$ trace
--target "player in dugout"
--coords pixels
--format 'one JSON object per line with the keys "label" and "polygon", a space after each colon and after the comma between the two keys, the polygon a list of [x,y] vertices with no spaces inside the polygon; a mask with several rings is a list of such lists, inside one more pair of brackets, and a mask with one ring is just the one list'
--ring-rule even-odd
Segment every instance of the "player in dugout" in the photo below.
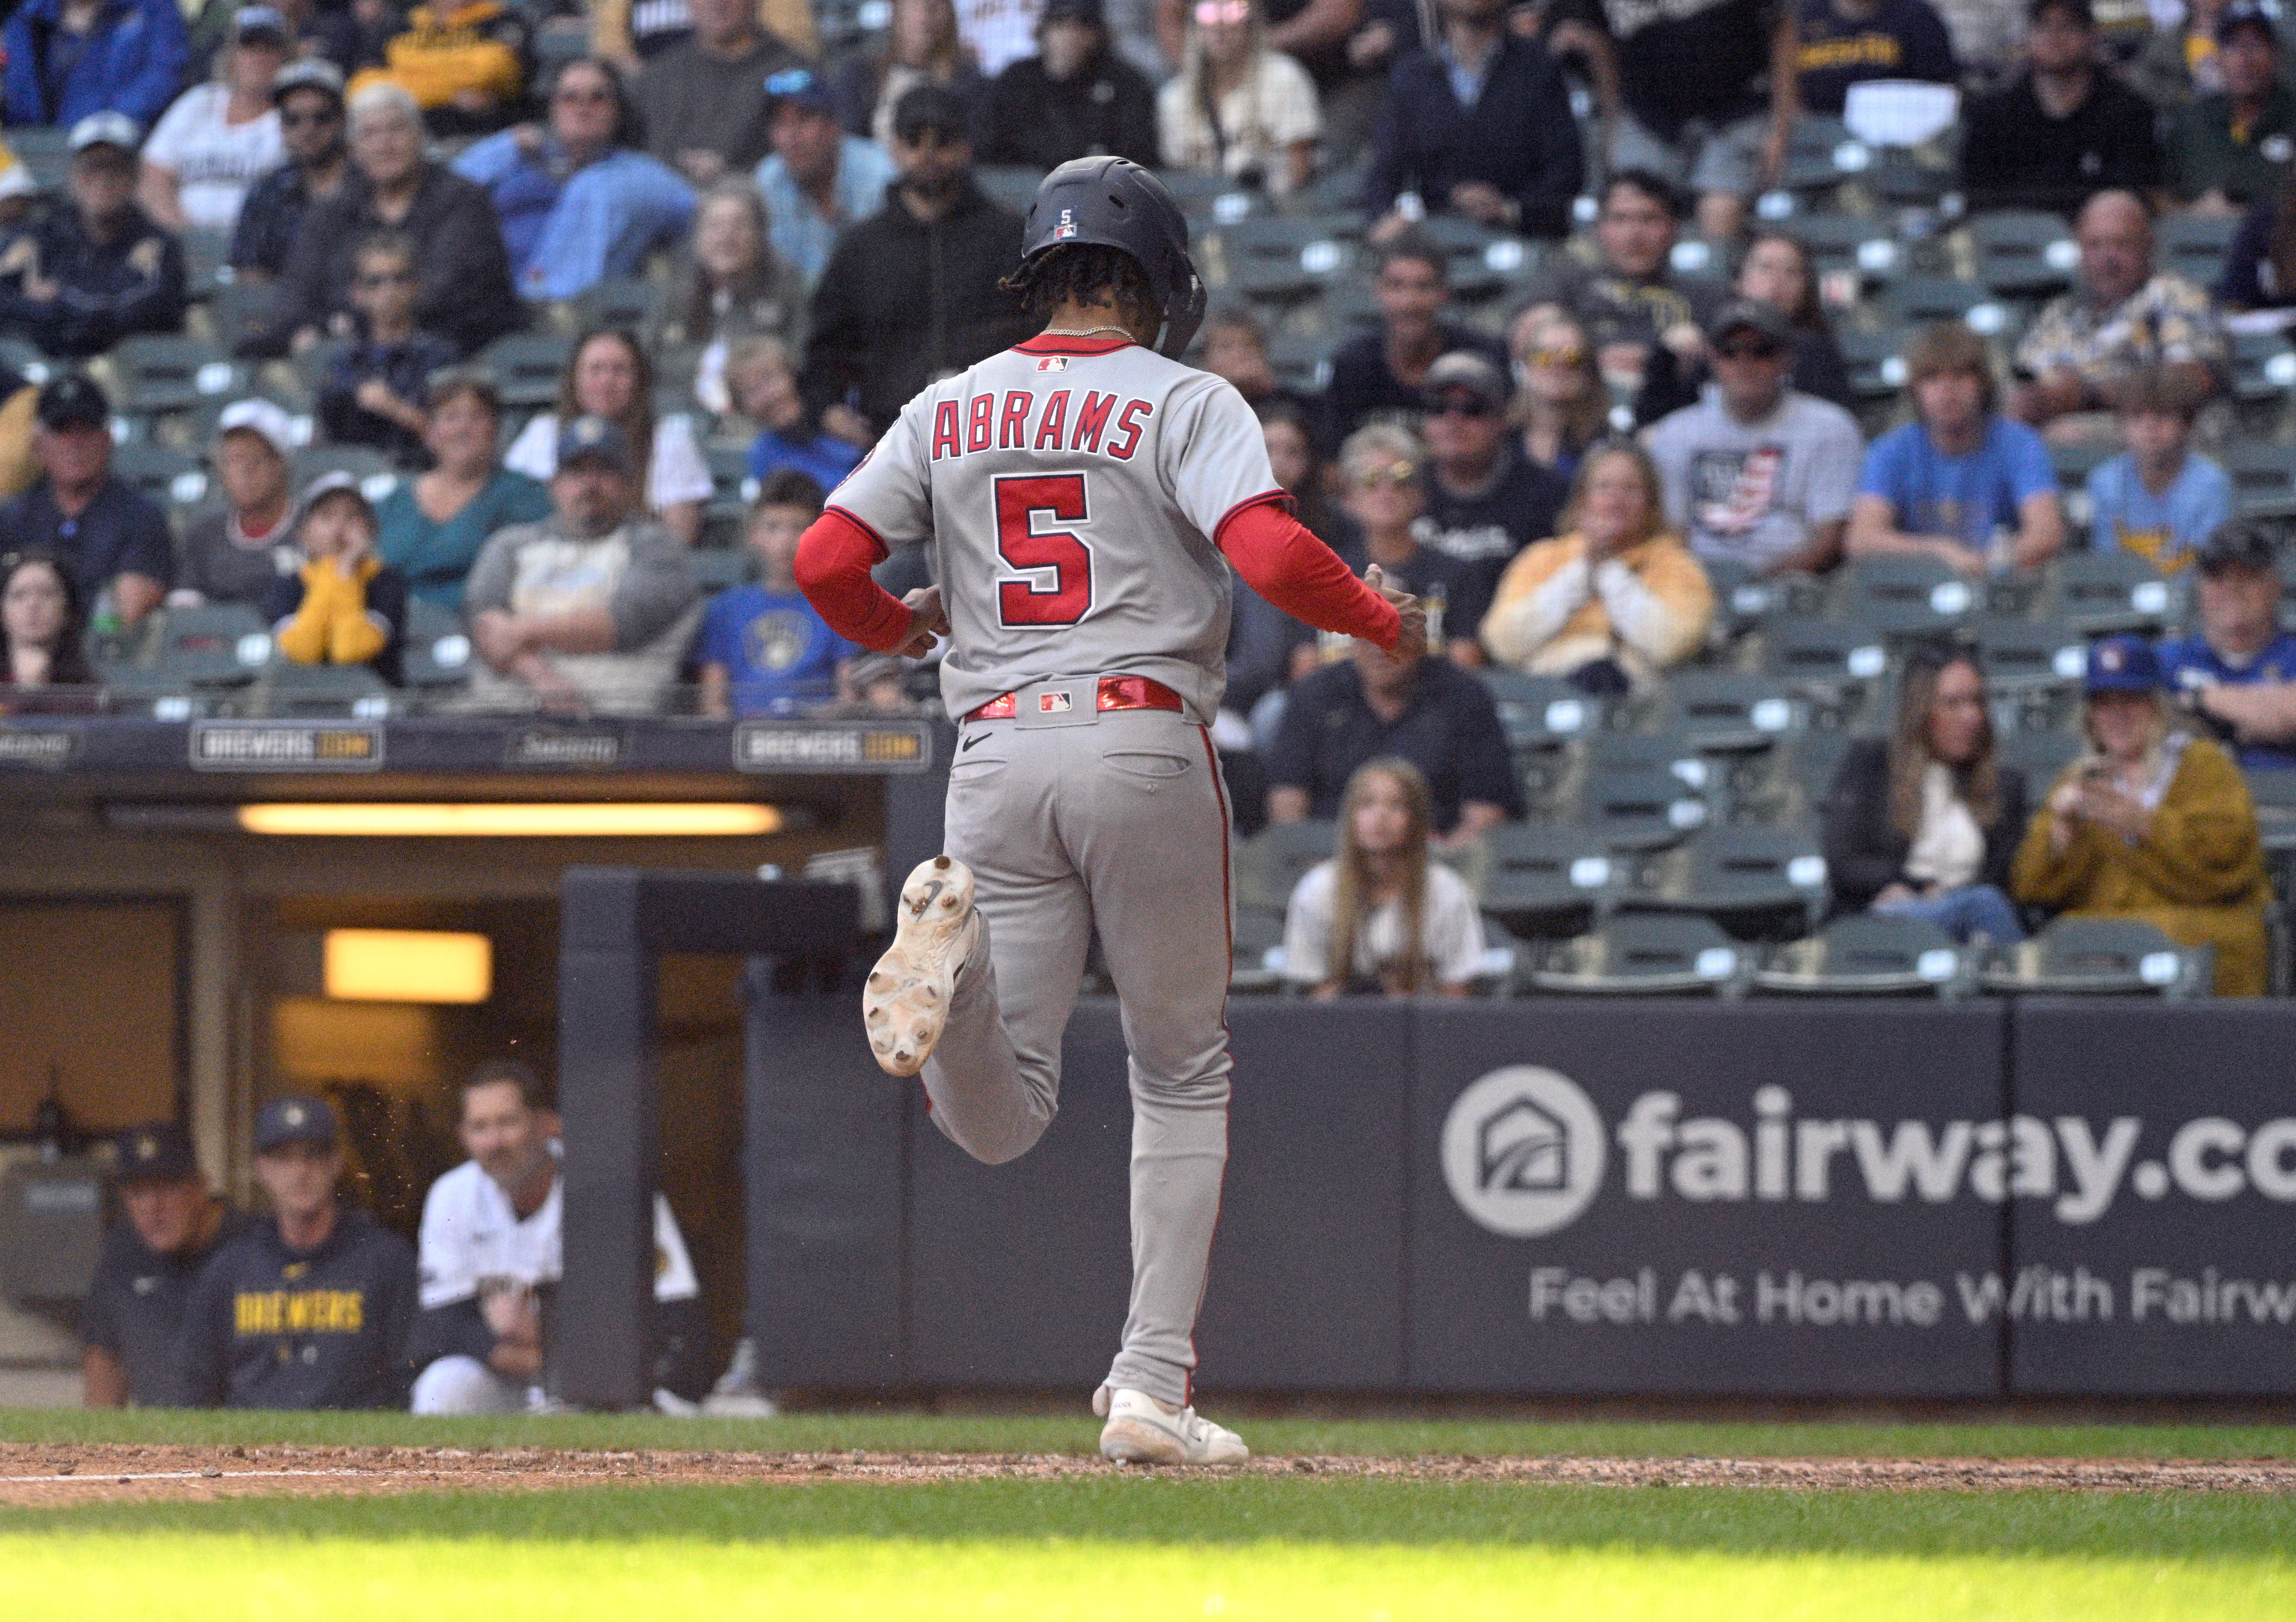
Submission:
{"label": "player in dugout", "polygon": [[[559,1170],[561,1121],[538,1075],[523,1063],[502,1058],[479,1066],[462,1085],[461,1140],[472,1158],[438,1178],[426,1197],[420,1234],[420,1312],[414,1335],[413,1412],[424,1414],[512,1413],[547,1410],[549,1308],[562,1272],[563,1180]],[[656,1269],[652,1367],[669,1400],[657,1396],[657,1404],[679,1412],[707,1379],[697,1360],[705,1341],[696,1276],[668,1201],[657,1192],[653,1200]]]}
{"label": "player in dugout", "polygon": [[211,1254],[245,1230],[247,1220],[210,1192],[183,1125],[168,1120],[140,1125],[119,1134],[112,1173],[126,1217],[108,1231],[82,1316],[84,1400],[88,1407],[168,1408],[188,1406],[181,1345],[184,1315],[193,1280]]}
{"label": "player in dugout", "polygon": [[[869,977],[863,1016],[878,1063],[895,1075],[922,1074],[935,1126],[977,1160],[1007,1162],[1034,1147],[1057,1108],[1062,1041],[1096,927],[1122,1004],[1135,1116],[1130,1176],[1134,1287],[1119,1352],[1094,1400],[1103,1455],[1123,1462],[1225,1464],[1249,1457],[1242,1439],[1193,1409],[1194,1337],[1226,1163],[1231,1064],[1224,1017],[1231,955],[1228,802],[1207,728],[1220,704],[1231,603],[1230,565],[1275,607],[1409,660],[1424,648],[1424,613],[1372,567],[1361,581],[1291,514],[1252,411],[1230,383],[1178,364],[1205,309],[1183,214],[1160,180],[1124,159],[1097,156],[1064,163],[1040,184],[1027,222],[1021,268],[1008,279],[1041,332],[918,392],[801,541],[799,583],[833,630],[869,649],[919,655],[947,634],[942,696],[962,729],[947,800],[945,853],[921,863],[903,885],[897,939]],[[868,573],[895,546],[931,540],[939,583],[895,600]]]}
{"label": "player in dugout", "polygon": [[197,1406],[289,1410],[404,1409],[411,1375],[406,1349],[415,1306],[415,1266],[411,1246],[338,1198],[346,1163],[334,1111],[321,1099],[292,1096],[275,1100],[259,1112],[255,1127],[255,1179],[268,1198],[273,1214],[216,1252],[195,1281],[184,1316],[184,1378],[187,1400]]}

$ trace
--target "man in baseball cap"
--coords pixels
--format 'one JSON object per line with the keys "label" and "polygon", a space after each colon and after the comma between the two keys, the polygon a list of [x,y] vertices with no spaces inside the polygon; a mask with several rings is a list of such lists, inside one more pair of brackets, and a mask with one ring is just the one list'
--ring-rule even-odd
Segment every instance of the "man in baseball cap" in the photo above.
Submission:
{"label": "man in baseball cap", "polygon": [[1506,418],[1511,386],[1498,364],[1478,350],[1456,350],[1440,356],[1428,370],[1423,388],[1423,434],[1428,453],[1423,475],[1428,547],[1460,566],[1462,580],[1446,603],[1445,632],[1455,656],[1480,663],[1482,655],[1476,635],[1505,567],[1523,548],[1556,534],[1556,520],[1570,490],[1567,480],[1525,457]]}
{"label": "man in baseball cap", "polygon": [[71,566],[83,604],[98,605],[108,590],[120,622],[132,626],[160,603],[173,572],[172,540],[166,516],[154,501],[111,473],[110,405],[101,388],[81,373],[62,370],[43,385],[37,398],[33,450],[43,474],[31,489],[0,510],[0,531],[12,545],[50,551]]}
{"label": "man in baseball cap", "polygon": [[873,121],[876,140],[845,134],[824,81],[811,68],[797,67],[777,71],[765,81],[771,153],[758,169],[756,180],[767,205],[771,240],[775,254],[800,268],[808,279],[817,278],[827,263],[840,230],[884,206],[886,189],[898,174],[889,152],[893,136],[893,109],[882,102]]}
{"label": "man in baseball cap", "polygon": [[290,1096],[266,1104],[255,1121],[255,1179],[271,1205],[270,1217],[219,1247],[194,1285],[184,1321],[188,1399],[198,1405],[284,1409],[404,1408],[411,1379],[407,1349],[415,1308],[415,1261],[411,1246],[338,1198],[346,1163],[334,1109],[316,1096]]}
{"label": "man in baseball cap", "polygon": [[652,713],[677,674],[699,609],[689,551],[643,503],[640,469],[627,434],[609,418],[584,415],[560,429],[550,491],[554,512],[540,523],[511,525],[491,536],[469,573],[463,607],[480,660],[473,673],[471,703],[512,709],[590,707],[612,712]]}
{"label": "man in baseball cap", "polygon": [[291,469],[295,449],[291,421],[283,408],[266,399],[250,398],[233,402],[219,415],[209,456],[226,505],[200,517],[185,532],[169,605],[237,602],[265,609],[275,580],[298,564],[289,542]]}
{"label": "man in baseball cap", "polygon": [[2223,89],[2194,96],[2177,110],[2166,148],[2167,179],[2178,200],[2212,212],[2235,212],[2277,194],[2296,150],[2296,98],[2280,80],[2281,64],[2277,31],[2273,16],[2252,0],[2238,0],[2220,13],[2213,29]]}
{"label": "man in baseball cap", "polygon": [[1782,311],[1761,301],[1734,300],[1722,307],[1707,326],[1713,376],[1697,404],[1672,413],[1649,431],[1646,442],[1661,477],[1668,518],[1703,562],[1731,562],[1764,576],[1791,571],[1823,572],[1840,558],[1864,455],[1864,439],[1851,418],[1838,407],[1789,387],[1795,358],[1793,329]]}
{"label": "man in baseball cap", "polygon": [[1048,171],[1069,161],[1086,156],[1116,155],[1151,168],[1160,161],[1154,91],[1142,73],[1113,49],[1103,0],[1045,0],[1036,21],[1037,55],[1013,62],[988,86],[981,161]]}
{"label": "man in baseball cap", "polygon": [[2284,587],[2273,540],[2257,525],[2235,522],[2219,529],[2194,556],[2199,625],[2194,633],[2162,642],[2158,650],[2165,680],[2185,707],[2204,721],[2235,751],[2240,765],[2251,770],[2296,770],[2296,635],[2280,629],[2279,615]]}
{"label": "man in baseball cap", "polygon": [[242,203],[228,256],[236,276],[242,279],[269,280],[283,275],[302,218],[312,204],[336,193],[348,164],[343,74],[339,67],[320,56],[290,61],[274,75],[270,90],[287,161],[256,180]]}
{"label": "man in baseball cap", "polygon": [[81,1319],[85,1401],[89,1407],[182,1407],[188,1403],[182,1369],[182,1322],[193,1280],[213,1251],[244,1228],[244,1219],[210,1193],[182,1124],[162,1120],[131,1128],[116,1139],[113,1177],[127,1218],[109,1229]]}
{"label": "man in baseball cap", "polygon": [[69,207],[53,210],[0,252],[0,279],[12,283],[13,319],[19,331],[48,355],[75,358],[102,354],[132,333],[180,332],[188,301],[181,246],[149,218],[135,201],[141,128],[125,113],[105,111],[80,119],[70,130]]}

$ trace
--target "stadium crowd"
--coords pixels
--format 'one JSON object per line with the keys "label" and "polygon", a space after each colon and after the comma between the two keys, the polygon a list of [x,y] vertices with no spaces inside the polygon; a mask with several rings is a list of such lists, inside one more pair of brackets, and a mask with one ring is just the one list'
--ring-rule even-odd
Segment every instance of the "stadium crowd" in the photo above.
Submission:
{"label": "stadium crowd", "polygon": [[[1365,908],[1414,863],[1358,836],[1357,813],[1408,824],[1397,848],[1458,861],[1528,813],[1560,814],[1530,711],[1566,690],[1598,734],[1661,729],[1693,679],[1760,675],[1851,746],[1808,753],[1795,818],[1828,852],[1834,909],[1919,913],[1963,940],[2013,943],[2049,910],[2147,917],[2185,944],[2216,944],[2220,990],[2263,990],[2268,895],[2248,780],[2296,767],[2296,639],[2280,628],[2281,519],[2296,514],[2283,400],[2296,373],[2296,95],[2276,6],[2232,0],[2092,7],[2091,0],[433,0],[430,4],[24,0],[7,19],[0,221],[0,525],[9,711],[148,708],[183,626],[263,633],[236,705],[328,666],[344,702],[448,711],[748,716],[929,709],[930,675],[840,642],[795,589],[794,539],[918,387],[1027,335],[1009,292],[1021,200],[1047,167],[1103,152],[1159,167],[1181,191],[1219,300],[1197,354],[1259,409],[1275,472],[1316,532],[1440,609],[1436,655],[1408,668],[1331,646],[1239,587],[1222,743],[1247,835],[1264,824],[1334,823],[1339,901]],[[2003,678],[1996,632],[2013,619],[2095,646],[2040,698]],[[1859,624],[1893,590],[1931,606],[1867,626],[1881,664],[1789,670],[1799,623]],[[1394,940],[1411,965],[1370,977],[1421,988],[1424,887],[1407,884],[1409,929],[1323,926],[1322,940]],[[2083,580],[2152,604],[2130,619],[2072,613]],[[897,590],[928,577],[915,552],[880,571]],[[2279,509],[2244,493],[2279,468]],[[1306,984],[1352,978],[1318,957]],[[2022,282],[1988,269],[2021,248]]]}

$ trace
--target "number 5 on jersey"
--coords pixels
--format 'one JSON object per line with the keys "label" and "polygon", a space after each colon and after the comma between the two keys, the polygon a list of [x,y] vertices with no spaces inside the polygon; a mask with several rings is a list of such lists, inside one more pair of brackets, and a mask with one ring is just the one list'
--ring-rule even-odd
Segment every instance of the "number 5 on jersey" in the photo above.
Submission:
{"label": "number 5 on jersey", "polygon": [[998,552],[1012,568],[1027,572],[1027,578],[1001,580],[997,586],[1000,622],[1007,628],[1075,625],[1091,611],[1094,598],[1091,551],[1082,538],[1065,529],[1037,530],[1037,515],[1048,515],[1053,521],[1077,523],[1089,520],[1084,473],[999,477],[995,480]]}

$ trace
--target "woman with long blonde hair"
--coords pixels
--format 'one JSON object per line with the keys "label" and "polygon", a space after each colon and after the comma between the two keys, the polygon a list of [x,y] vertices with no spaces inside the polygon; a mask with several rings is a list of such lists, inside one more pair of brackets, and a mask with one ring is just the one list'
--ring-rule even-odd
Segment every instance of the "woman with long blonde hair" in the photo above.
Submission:
{"label": "woman with long blonde hair", "polygon": [[1480,968],[1484,941],[1475,902],[1464,883],[1448,867],[1431,861],[1431,811],[1428,786],[1418,768],[1400,758],[1384,756],[1364,764],[1350,777],[1342,799],[1336,855],[1303,876],[1290,902],[1284,946],[1285,976],[1320,1000],[1354,992],[1464,996]]}
{"label": "woman with long blonde hair", "polygon": [[1516,390],[1512,421],[1521,432],[1523,452],[1529,460],[1568,478],[1574,475],[1583,452],[1607,434],[1610,401],[1591,341],[1579,323],[1555,305],[1534,303],[1520,311],[1510,325],[1510,352]]}
{"label": "woman with long blonde hair", "polygon": [[1322,121],[1315,82],[1296,61],[1265,45],[1265,18],[1259,0],[1193,0],[1187,8],[1186,42],[1181,70],[1158,92],[1159,144],[1165,165],[1172,169],[1226,175],[1242,185],[1283,196],[1304,185],[1312,174]]}
{"label": "woman with long blonde hair", "polygon": [[556,408],[532,418],[504,455],[504,465],[545,483],[556,473],[559,432],[582,416],[602,416],[620,425],[644,474],[641,498],[685,545],[693,546],[699,534],[703,506],[713,493],[714,484],[691,423],[683,413],[654,416],[654,378],[648,351],[632,333],[616,328],[600,326],[584,333],[574,345],[563,373]]}

